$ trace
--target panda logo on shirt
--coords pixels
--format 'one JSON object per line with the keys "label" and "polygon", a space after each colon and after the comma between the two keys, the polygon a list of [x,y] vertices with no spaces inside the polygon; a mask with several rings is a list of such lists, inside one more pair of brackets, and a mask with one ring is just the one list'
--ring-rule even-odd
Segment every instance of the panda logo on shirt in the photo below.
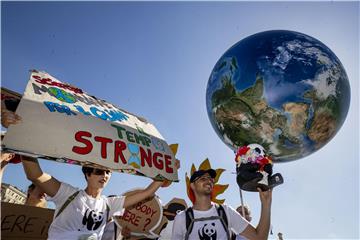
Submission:
{"label": "panda logo on shirt", "polygon": [[84,215],[82,223],[84,225],[86,225],[87,229],[91,231],[98,229],[101,225],[103,221],[104,215],[103,217],[104,213],[102,212],[96,212],[93,210],[87,209]]}
{"label": "panda logo on shirt", "polygon": [[202,240],[216,240],[217,234],[215,224],[214,222],[210,223],[207,223],[202,227],[198,230],[199,239]]}

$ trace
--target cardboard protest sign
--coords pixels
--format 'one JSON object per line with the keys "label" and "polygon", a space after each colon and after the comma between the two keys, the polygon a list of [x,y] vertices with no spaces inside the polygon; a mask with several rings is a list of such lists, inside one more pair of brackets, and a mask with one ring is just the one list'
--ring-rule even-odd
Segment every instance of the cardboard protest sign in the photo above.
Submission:
{"label": "cardboard protest sign", "polygon": [[34,154],[41,157],[54,160],[61,160],[68,163],[85,164],[91,164],[118,171],[147,176],[154,179],[178,181],[177,171],[175,167],[175,156],[164,139],[155,127],[144,119],[119,108],[114,105],[96,97],[88,94],[81,89],[62,82],[44,72],[32,71],[28,84],[16,112],[21,118],[21,122],[10,126],[3,142],[5,148],[24,154]]}
{"label": "cardboard protest sign", "polygon": [[[154,232],[158,227],[163,225],[165,220],[163,218],[163,211],[162,206],[158,197],[154,196],[146,199],[133,206],[126,208],[124,214],[120,217],[116,217],[116,223],[122,227],[126,227],[130,229],[132,237],[138,237],[142,238],[145,237],[153,239],[158,237],[159,232]],[[123,194],[127,196],[135,193],[141,190],[134,190]]]}
{"label": "cardboard protest sign", "polygon": [[6,240],[30,239],[34,239],[38,240],[47,239],[48,229],[51,223],[53,218],[54,210],[23,205],[4,202],[1,202],[1,239]]}
{"label": "cardboard protest sign", "polygon": [[[168,203],[163,207],[157,196],[149,198],[138,204],[132,207],[125,210],[123,216],[115,218],[116,224],[120,225],[122,228],[127,227],[131,232],[131,236],[126,239],[134,240],[151,239],[158,238],[162,232],[167,226],[169,221],[173,221],[177,213],[187,208],[187,205],[184,199],[174,198]],[[123,195],[127,195],[137,192],[135,191],[131,191]]]}

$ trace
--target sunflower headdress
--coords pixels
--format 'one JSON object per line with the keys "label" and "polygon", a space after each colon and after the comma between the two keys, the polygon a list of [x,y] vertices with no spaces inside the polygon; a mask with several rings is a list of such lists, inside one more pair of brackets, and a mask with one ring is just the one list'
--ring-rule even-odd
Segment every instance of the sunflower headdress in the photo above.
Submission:
{"label": "sunflower headdress", "polygon": [[[221,175],[225,170],[226,169],[215,169],[216,173],[216,176],[214,180],[214,184],[213,191],[211,195],[211,201],[215,203],[220,204],[224,203],[225,199],[217,199],[217,196],[221,194],[227,189],[229,185],[228,184],[224,185],[217,184]],[[186,180],[187,194],[192,203],[195,203],[195,195],[193,191],[190,186],[190,179],[186,172],[185,178]],[[205,159],[200,165],[198,170],[207,170],[212,168],[208,159]],[[190,177],[195,171],[197,171],[193,163],[191,169],[190,173]]]}

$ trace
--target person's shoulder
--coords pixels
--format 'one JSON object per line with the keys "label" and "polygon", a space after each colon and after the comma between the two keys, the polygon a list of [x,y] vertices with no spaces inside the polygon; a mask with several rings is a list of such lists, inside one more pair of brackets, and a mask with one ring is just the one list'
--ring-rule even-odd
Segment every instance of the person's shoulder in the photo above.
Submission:
{"label": "person's shoulder", "polygon": [[60,182],[60,187],[56,194],[52,197],[48,198],[49,201],[63,201],[60,199],[66,199],[72,195],[76,192],[80,191],[84,191],[69,184],[64,182]]}
{"label": "person's shoulder", "polygon": [[231,206],[224,203],[220,205],[224,208],[224,210],[227,212],[232,212],[230,211],[236,212],[236,210]]}
{"label": "person's shoulder", "polygon": [[63,182],[60,182],[62,188],[69,189],[74,189],[75,191],[79,191],[80,189],[71,185],[71,184]]}

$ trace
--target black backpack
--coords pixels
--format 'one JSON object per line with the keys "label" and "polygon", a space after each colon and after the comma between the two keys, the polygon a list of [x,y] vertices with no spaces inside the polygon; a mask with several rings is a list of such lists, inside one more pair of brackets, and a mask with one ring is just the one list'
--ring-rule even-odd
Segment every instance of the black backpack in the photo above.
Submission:
{"label": "black backpack", "polygon": [[236,238],[236,235],[231,232],[228,227],[228,221],[225,210],[224,209],[222,205],[215,204],[217,205],[215,205],[218,215],[219,216],[215,216],[200,218],[194,218],[194,215],[192,207],[190,207],[185,210],[186,222],[186,229],[185,240],[189,240],[189,236],[192,231],[194,223],[198,221],[215,220],[220,220],[224,228],[227,235],[227,240],[231,240]]}

